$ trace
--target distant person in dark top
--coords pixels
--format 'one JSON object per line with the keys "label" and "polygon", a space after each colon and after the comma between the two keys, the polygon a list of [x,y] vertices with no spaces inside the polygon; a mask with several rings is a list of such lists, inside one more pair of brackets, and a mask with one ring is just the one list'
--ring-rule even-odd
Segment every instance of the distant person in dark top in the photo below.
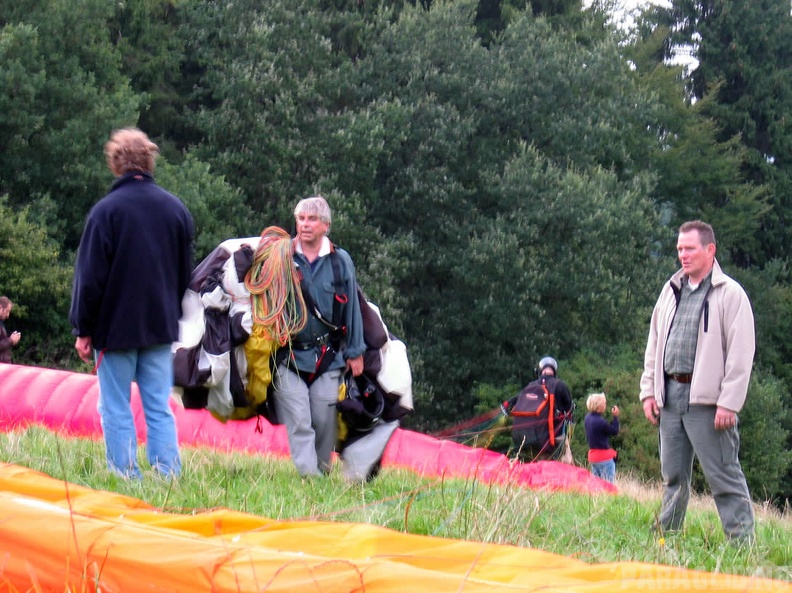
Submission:
{"label": "distant person in dark top", "polygon": [[182,299],[192,271],[193,220],[183,202],[155,184],[152,175],[158,148],[139,128],[115,130],[105,147],[106,161],[116,178],[108,194],[93,207],[87,217],[76,261],[70,317],[78,355],[86,362],[95,362],[100,386],[99,410],[109,469],[125,477],[137,479],[142,477],[137,461],[137,436],[130,402],[132,381],[136,380],[146,421],[147,457],[152,468],[165,477],[179,476],[181,465],[175,421],[169,402],[173,378],[171,343],[177,339]]}
{"label": "distant person in dark top", "polygon": [[620,409],[616,406],[611,407],[612,421],[608,422],[603,416],[607,407],[606,397],[604,393],[594,393],[588,396],[586,404],[588,412],[584,420],[584,426],[589,447],[588,458],[591,465],[591,472],[595,476],[611,482],[615,482],[615,459],[618,453],[610,447],[609,437],[617,435],[620,427],[619,422]]}
{"label": "distant person in dark top", "polygon": [[5,326],[5,322],[8,318],[13,308],[13,304],[9,298],[5,296],[0,296],[0,363],[12,363],[11,349],[18,344],[21,337],[20,332],[15,331],[9,335]]}
{"label": "distant person in dark top", "polygon": [[[572,462],[566,430],[568,424],[572,419],[574,404],[569,388],[565,382],[557,377],[558,363],[552,356],[545,356],[539,362],[535,370],[537,379],[526,385],[520,393],[504,403],[504,411],[513,417],[512,438],[520,459],[528,462],[542,460],[561,460]],[[548,409],[540,405],[536,412],[532,409],[537,397],[542,398],[544,394],[544,386],[552,397],[554,409]]]}

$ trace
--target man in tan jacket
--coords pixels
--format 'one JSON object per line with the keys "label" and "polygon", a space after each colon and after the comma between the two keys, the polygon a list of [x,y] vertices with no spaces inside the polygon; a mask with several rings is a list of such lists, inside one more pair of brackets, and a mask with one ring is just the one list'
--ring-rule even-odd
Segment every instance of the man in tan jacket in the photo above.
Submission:
{"label": "man in tan jacket", "polygon": [[679,230],[677,249],[682,268],[664,285],[651,317],[640,396],[646,418],[660,429],[660,455],[664,492],[658,527],[664,532],[682,529],[689,499],[693,459],[694,455],[698,458],[716,503],[726,538],[740,541],[753,539],[754,517],[749,491],[739,460],[738,414],[746,399],[755,348],[754,319],[750,302],[742,287],[723,272],[715,258],[716,246],[712,226],[699,220],[683,223]]}

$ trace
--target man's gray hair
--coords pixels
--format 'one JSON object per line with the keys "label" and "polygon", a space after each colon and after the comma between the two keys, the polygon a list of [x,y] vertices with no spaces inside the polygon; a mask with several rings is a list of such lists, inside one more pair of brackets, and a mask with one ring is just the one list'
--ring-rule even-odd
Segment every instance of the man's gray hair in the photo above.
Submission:
{"label": "man's gray hair", "polygon": [[324,197],[320,196],[314,196],[300,200],[296,206],[294,212],[295,218],[300,214],[317,215],[321,221],[329,225],[331,224],[331,212],[330,207]]}

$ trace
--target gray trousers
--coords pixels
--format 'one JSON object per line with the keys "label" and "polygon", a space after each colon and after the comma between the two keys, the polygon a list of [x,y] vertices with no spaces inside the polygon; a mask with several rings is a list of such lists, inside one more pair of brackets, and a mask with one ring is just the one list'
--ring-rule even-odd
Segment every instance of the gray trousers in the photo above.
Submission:
{"label": "gray trousers", "polygon": [[660,415],[660,456],[664,487],[662,507],[659,519],[660,525],[664,530],[680,530],[683,524],[689,499],[694,454],[699,459],[703,472],[714,498],[726,538],[740,538],[754,536],[754,514],[746,481],[738,459],[739,449],[739,435],[737,427],[717,432],[714,427],[716,406],[689,405],[690,385],[667,380],[665,385],[666,399]]}
{"label": "gray trousers", "polygon": [[279,365],[273,378],[275,390],[274,400],[276,413],[280,422],[286,426],[291,458],[301,477],[327,474],[331,468],[331,456],[336,444],[337,434],[337,410],[335,406],[338,400],[342,369],[328,371],[319,376],[309,387],[298,374],[281,364]]}

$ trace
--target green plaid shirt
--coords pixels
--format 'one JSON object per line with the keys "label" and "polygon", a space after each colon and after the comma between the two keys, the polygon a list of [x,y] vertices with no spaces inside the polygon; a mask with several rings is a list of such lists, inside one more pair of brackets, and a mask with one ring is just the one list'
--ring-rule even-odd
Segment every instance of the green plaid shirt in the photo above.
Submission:
{"label": "green plaid shirt", "polygon": [[698,331],[701,315],[708,292],[711,285],[711,273],[701,282],[697,288],[692,289],[687,278],[683,282],[680,298],[666,345],[664,360],[664,371],[669,374],[689,374],[693,372],[698,336]]}

